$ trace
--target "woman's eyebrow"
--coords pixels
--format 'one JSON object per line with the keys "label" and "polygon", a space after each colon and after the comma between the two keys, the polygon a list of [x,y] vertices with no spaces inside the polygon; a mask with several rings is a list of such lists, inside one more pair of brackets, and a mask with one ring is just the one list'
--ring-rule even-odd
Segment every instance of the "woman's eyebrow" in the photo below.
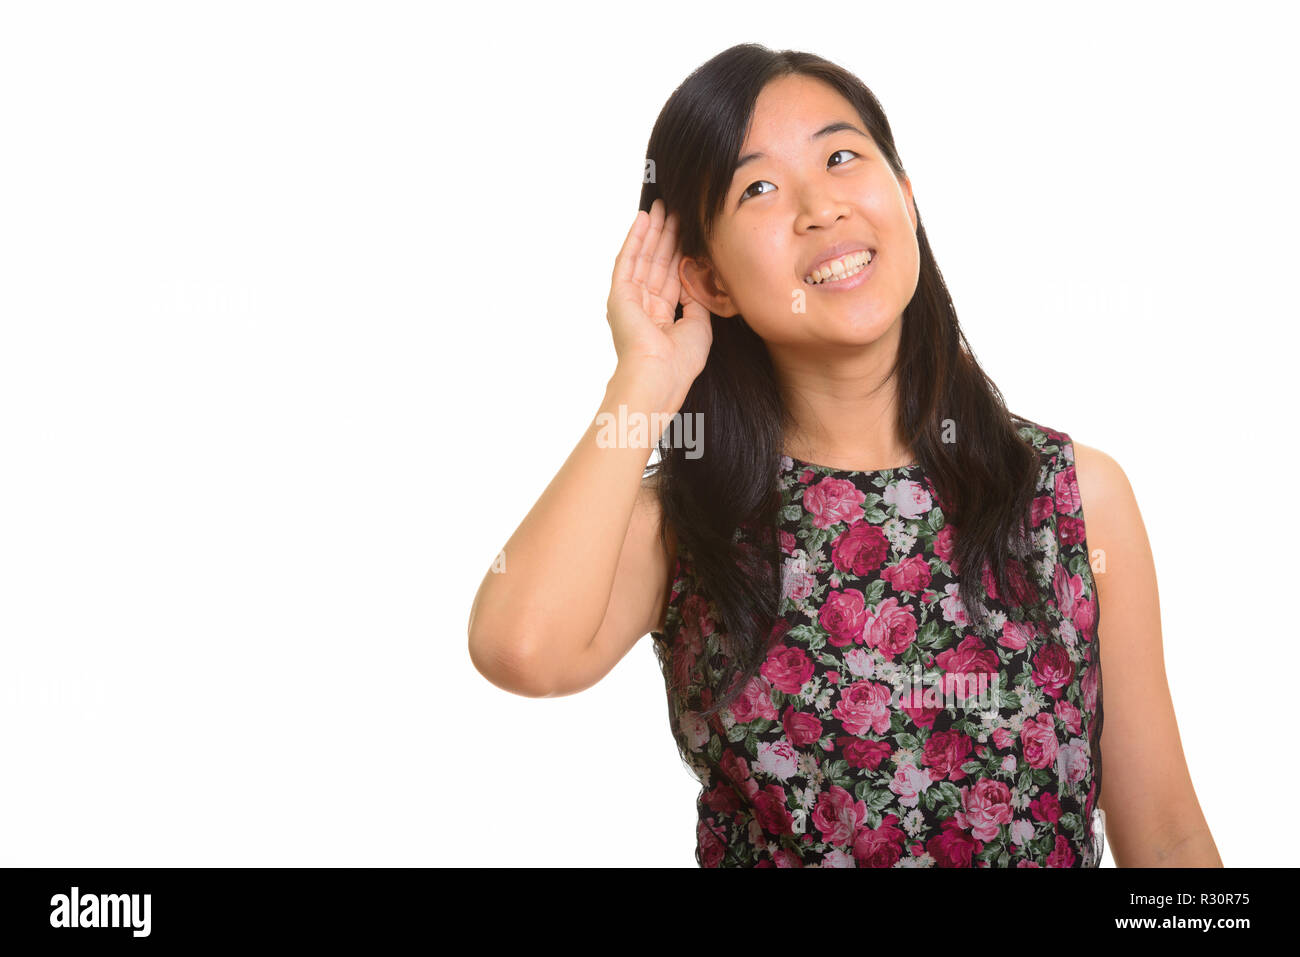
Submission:
{"label": "woman's eyebrow", "polygon": [[[819,139],[837,132],[848,131],[854,132],[869,139],[868,135],[851,123],[838,121],[827,125],[810,136],[809,141]],[[749,162],[760,159],[765,158],[766,154],[759,152],[754,152],[741,156],[736,165],[737,170]]]}

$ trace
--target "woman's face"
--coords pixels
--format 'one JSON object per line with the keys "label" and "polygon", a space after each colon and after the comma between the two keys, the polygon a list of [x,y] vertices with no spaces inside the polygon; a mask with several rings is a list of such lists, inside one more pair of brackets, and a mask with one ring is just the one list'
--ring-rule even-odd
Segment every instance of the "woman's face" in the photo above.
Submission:
{"label": "woman's face", "polygon": [[[872,343],[891,330],[914,294],[919,274],[916,216],[909,180],[897,177],[869,135],[852,105],[825,83],[807,76],[791,75],[772,81],[761,92],[741,155],[762,154],[739,164],[708,242],[712,263],[683,259],[679,274],[693,296],[720,316],[743,315],[748,325],[767,343],[799,347]],[[812,268],[838,248],[875,250],[872,265],[862,275],[817,286],[805,281]],[[851,127],[820,133],[833,123]]]}

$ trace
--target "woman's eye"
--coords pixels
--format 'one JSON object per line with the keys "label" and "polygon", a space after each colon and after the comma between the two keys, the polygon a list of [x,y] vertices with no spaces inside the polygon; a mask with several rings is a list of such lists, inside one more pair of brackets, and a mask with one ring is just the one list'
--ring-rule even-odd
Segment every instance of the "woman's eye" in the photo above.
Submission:
{"label": "woman's eye", "polygon": [[[744,203],[746,199],[749,199],[750,191],[763,183],[775,190],[777,188],[765,179],[755,179],[744,192],[740,195],[740,202]],[[852,150],[837,150],[830,155],[832,160],[841,153],[849,153],[849,156],[861,156],[861,154]],[[845,159],[844,163],[826,164],[829,165],[841,166],[849,162]],[[762,192],[755,192],[754,196],[762,196]],[[771,192],[773,190],[763,190],[763,192]]]}

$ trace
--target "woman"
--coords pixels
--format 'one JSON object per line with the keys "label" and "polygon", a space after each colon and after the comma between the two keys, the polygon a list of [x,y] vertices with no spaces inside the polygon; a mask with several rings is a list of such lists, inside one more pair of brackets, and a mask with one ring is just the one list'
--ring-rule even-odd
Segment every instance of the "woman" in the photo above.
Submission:
{"label": "woman", "polygon": [[[640,209],[616,261],[607,312],[619,360],[596,420],[505,548],[506,574],[487,574],[470,615],[470,651],[477,668],[498,686],[533,697],[571,694],[595,684],[648,632],[664,671],[672,730],[685,763],[701,783],[696,859],[702,866],[1097,866],[1105,828],[1120,866],[1222,866],[1189,779],[1163,668],[1155,573],[1140,514],[1125,475],[1110,457],[1010,412],[971,354],[932,253],[886,117],[872,93],[853,75],[813,55],[743,44],[697,69],[668,100],[652,132]],[[644,474],[655,441],[661,458]]]}

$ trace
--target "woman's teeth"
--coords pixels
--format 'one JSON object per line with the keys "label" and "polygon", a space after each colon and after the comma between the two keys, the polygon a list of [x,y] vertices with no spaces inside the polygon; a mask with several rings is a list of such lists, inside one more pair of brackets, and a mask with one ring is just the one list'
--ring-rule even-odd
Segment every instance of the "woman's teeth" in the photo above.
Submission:
{"label": "woman's teeth", "polygon": [[839,280],[853,275],[865,268],[871,262],[872,256],[871,251],[863,251],[834,260],[805,277],[805,282],[812,284],[818,284],[831,280]]}

